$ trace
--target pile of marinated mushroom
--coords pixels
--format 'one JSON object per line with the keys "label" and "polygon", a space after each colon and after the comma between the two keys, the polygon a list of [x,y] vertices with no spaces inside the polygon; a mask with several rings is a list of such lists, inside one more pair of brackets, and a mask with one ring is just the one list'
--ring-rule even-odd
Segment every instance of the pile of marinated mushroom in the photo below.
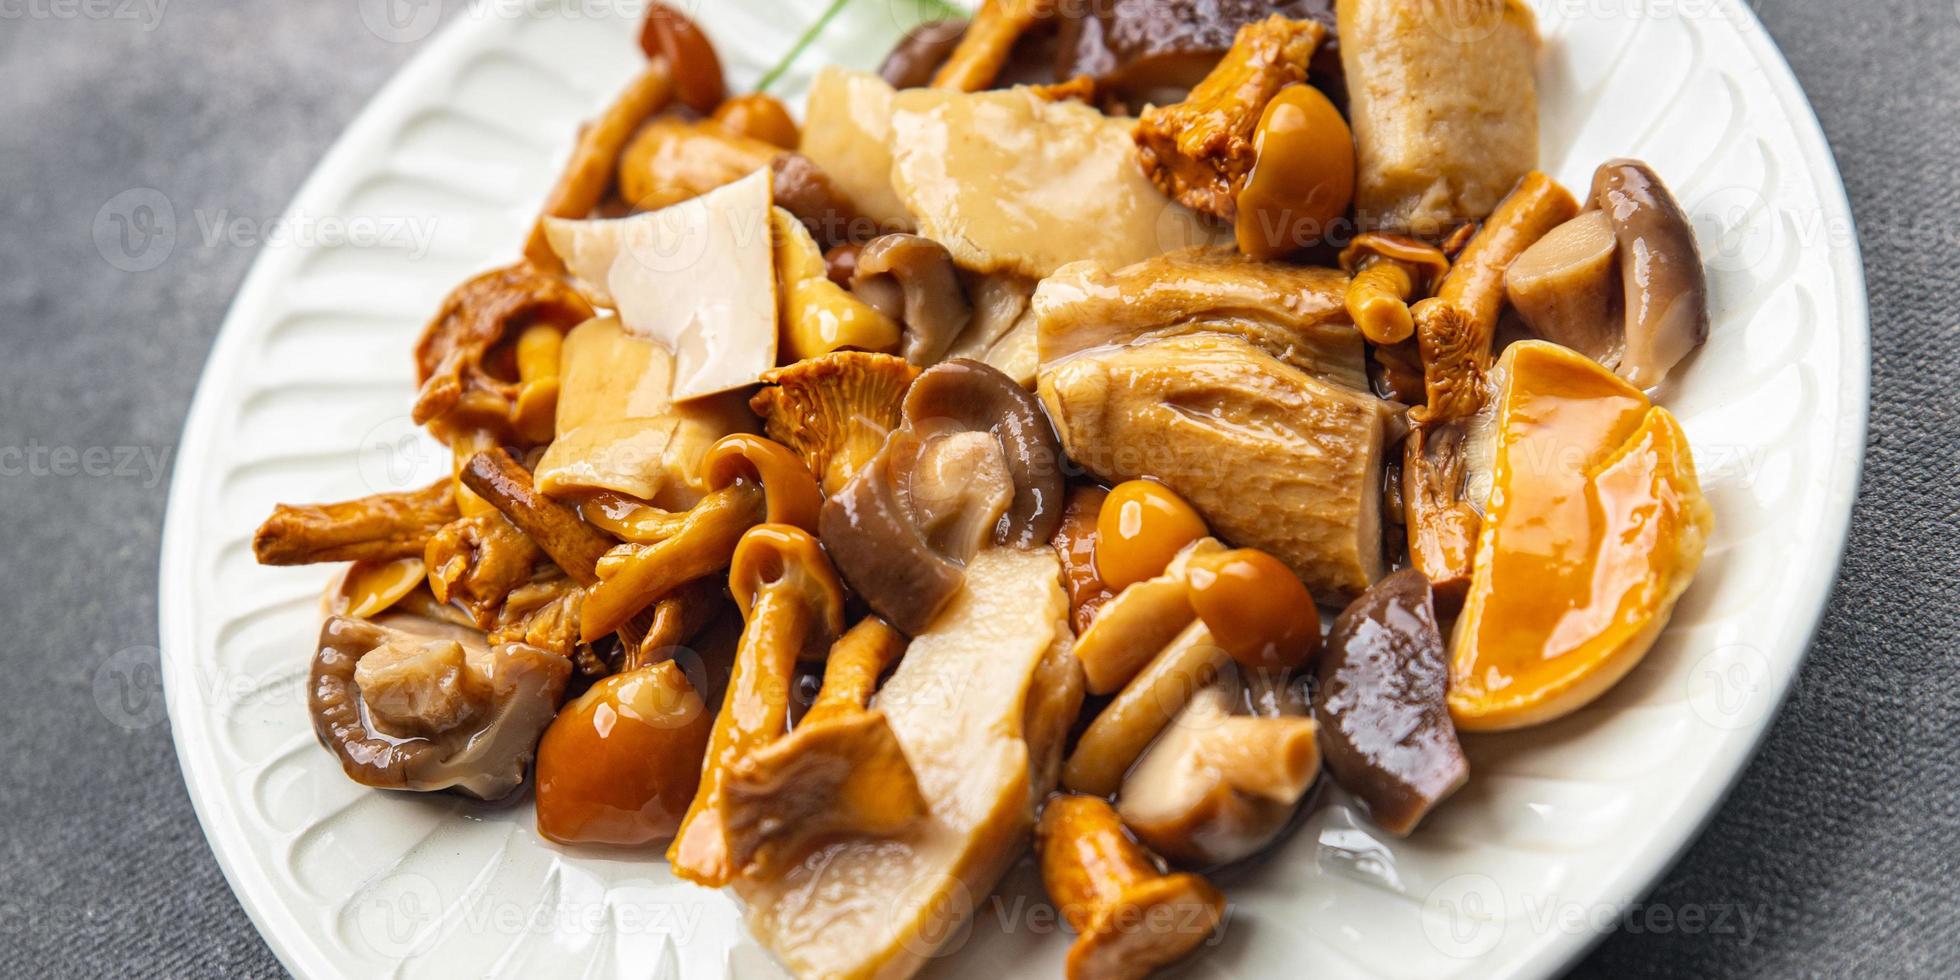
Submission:
{"label": "pile of marinated mushroom", "polygon": [[1274,845],[1327,779],[1386,835],[1409,835],[1472,776],[1460,739],[1543,723],[1587,706],[1642,659],[1695,573],[1711,523],[1681,426],[1652,399],[1708,332],[1706,288],[1691,226],[1658,174],[1636,159],[1604,162],[1578,196],[1538,169],[1534,17],[1518,0],[1428,5],[1389,0],[1119,0],[1082,6],[986,0],[971,20],[920,24],[873,72],[824,67],[800,117],[768,93],[730,94],[708,37],[674,8],[652,4],[640,35],[645,65],[577,141],[517,261],[457,286],[416,342],[415,420],[454,454],[451,474],[425,487],[274,511],[254,539],[264,564],[343,563],[327,594],[307,692],[314,729],[350,779],[378,788],[508,800],[531,788],[539,833],[557,844],[642,847],[682,878],[740,896],[753,934],[798,976],[904,977],[918,969],[1031,847],[1050,895],[1076,934],[1065,969],[1072,978],[1138,977],[1192,953],[1224,922],[1228,898],[1205,877]]}

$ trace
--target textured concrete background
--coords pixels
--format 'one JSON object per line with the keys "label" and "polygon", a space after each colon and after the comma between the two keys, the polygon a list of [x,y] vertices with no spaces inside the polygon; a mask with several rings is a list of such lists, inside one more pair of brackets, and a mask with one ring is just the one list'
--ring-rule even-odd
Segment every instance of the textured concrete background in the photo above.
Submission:
{"label": "textured concrete background", "polygon": [[[280,969],[228,891],[187,803],[157,689],[155,579],[170,457],[211,339],[256,250],[249,244],[206,244],[193,222],[157,269],[131,272],[110,265],[96,245],[97,214],[122,191],[160,190],[180,215],[221,209],[258,222],[275,219],[333,138],[415,47],[378,39],[350,0],[274,4],[197,0],[0,0],[0,378],[0,448],[19,449],[0,458],[0,818],[0,976],[277,974]],[[1951,0],[1764,0],[1759,10],[1810,94],[1844,171],[1865,244],[1874,336],[1872,428],[1866,470],[1844,569],[1799,687],[1731,798],[1649,901],[1678,913],[1697,908],[1751,928],[1615,931],[1577,972],[1613,976],[1960,975],[1960,752],[1960,633],[1955,581],[1960,575],[1960,429],[1954,409],[1959,316],[1950,299],[1959,213],[1960,77],[1950,62],[1960,39],[1960,8]]]}

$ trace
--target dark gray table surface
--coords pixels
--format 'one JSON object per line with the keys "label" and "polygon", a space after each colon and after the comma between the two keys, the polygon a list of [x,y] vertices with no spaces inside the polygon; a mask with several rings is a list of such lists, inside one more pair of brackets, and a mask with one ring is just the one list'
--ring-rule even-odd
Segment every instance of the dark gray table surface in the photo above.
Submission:
{"label": "dark gray table surface", "polygon": [[[192,813],[177,766],[155,673],[157,545],[171,459],[206,352],[256,249],[184,233],[160,268],[133,273],[110,266],[95,244],[99,211],[120,192],[148,186],[165,194],[177,210],[270,221],[369,97],[415,49],[367,30],[354,0],[275,4],[202,0],[0,0],[0,433],[0,933],[0,976],[279,974],[280,968],[230,893]],[[1873,402],[1865,474],[1842,571],[1798,688],[1726,804],[1647,902],[1677,913],[1696,908],[1749,928],[1616,929],[1577,972],[1613,976],[1960,975],[1960,627],[1955,584],[1960,572],[1960,430],[1954,407],[1960,346],[1952,289],[1959,224],[1960,6],[1951,0],[1763,0],[1758,9],[1810,95],[1843,170],[1863,239],[1873,312]]]}

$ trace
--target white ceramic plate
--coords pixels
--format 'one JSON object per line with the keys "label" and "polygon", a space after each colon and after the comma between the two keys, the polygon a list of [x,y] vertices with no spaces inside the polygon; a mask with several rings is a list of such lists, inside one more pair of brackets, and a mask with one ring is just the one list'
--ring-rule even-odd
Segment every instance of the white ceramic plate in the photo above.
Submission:
{"label": "white ceramic plate", "polygon": [[[249,535],[274,502],[338,499],[426,483],[445,459],[409,422],[412,339],[441,296],[469,273],[510,260],[579,123],[607,101],[638,61],[628,4],[478,4],[434,39],[355,122],[295,199],[292,227],[368,229],[350,244],[267,248],[225,322],[190,415],[166,521],[160,596],[166,689],[182,770],[211,845],[240,900],[280,959],[298,975],[776,975],[776,966],[743,934],[728,898],[675,881],[655,854],[564,852],[537,838],[528,801],[501,809],[358,788],[313,741],[302,689],[327,568],[258,568]],[[1283,848],[1224,883],[1236,907],[1221,940],[1188,971],[1229,976],[1543,976],[1563,967],[1617,921],[1697,830],[1744,764],[1796,672],[1835,573],[1862,456],[1868,361],[1865,293],[1850,215],[1830,154],[1796,82],[1751,13],[1735,0],[1663,4],[1538,0],[1547,47],[1540,78],[1546,168],[1581,189],[1598,160],[1632,154],[1652,161],[1695,215],[1713,280],[1714,332],[1663,400],[1685,423],[1718,524],[1701,572],[1655,651],[1611,694],[1571,719],[1520,734],[1471,741],[1473,781],[1410,841],[1390,841],[1336,804],[1317,810]],[[973,976],[1056,975],[1066,940],[1024,866],[937,968]],[[793,42],[817,5],[784,0],[694,4],[740,90]],[[798,103],[810,71],[827,61],[870,68],[916,11],[907,0],[862,0],[828,29],[779,89]],[[1698,929],[1740,928],[1733,910],[1702,909]],[[378,33],[410,39],[429,25],[376,18]]]}

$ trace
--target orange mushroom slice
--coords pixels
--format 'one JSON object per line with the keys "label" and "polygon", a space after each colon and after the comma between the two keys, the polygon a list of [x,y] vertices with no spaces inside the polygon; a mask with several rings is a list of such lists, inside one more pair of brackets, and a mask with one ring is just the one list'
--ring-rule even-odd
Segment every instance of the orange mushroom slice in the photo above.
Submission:
{"label": "orange mushroom slice", "polygon": [[1538,340],[1509,346],[1501,360],[1491,450],[1492,488],[1477,543],[1475,569],[1454,636],[1448,703],[1458,729],[1476,731],[1512,729],[1551,721],[1588,703],[1623,677],[1650,648],[1697,569],[1714,518],[1700,490],[1685,436],[1673,416],[1622,379],[1581,354]]}
{"label": "orange mushroom slice", "polygon": [[821,654],[842,631],[844,589],[815,537],[800,528],[784,524],[762,524],[745,532],[734,552],[728,581],[745,620],[726,695],[711,732],[699,788],[666,855],[676,875],[709,887],[725,887],[740,872],[723,802],[731,775],[746,756],[782,738],[787,729],[789,697],[797,661]]}
{"label": "orange mushroom slice", "polygon": [[903,653],[906,641],[896,630],[876,617],[867,617],[839,640],[829,653],[823,684],[815,703],[789,734],[733,762],[723,786],[722,814],[734,864],[744,876],[766,877],[798,859],[823,840],[842,835],[884,836],[899,833],[926,815],[929,806],[884,712],[866,707],[881,673]]}

